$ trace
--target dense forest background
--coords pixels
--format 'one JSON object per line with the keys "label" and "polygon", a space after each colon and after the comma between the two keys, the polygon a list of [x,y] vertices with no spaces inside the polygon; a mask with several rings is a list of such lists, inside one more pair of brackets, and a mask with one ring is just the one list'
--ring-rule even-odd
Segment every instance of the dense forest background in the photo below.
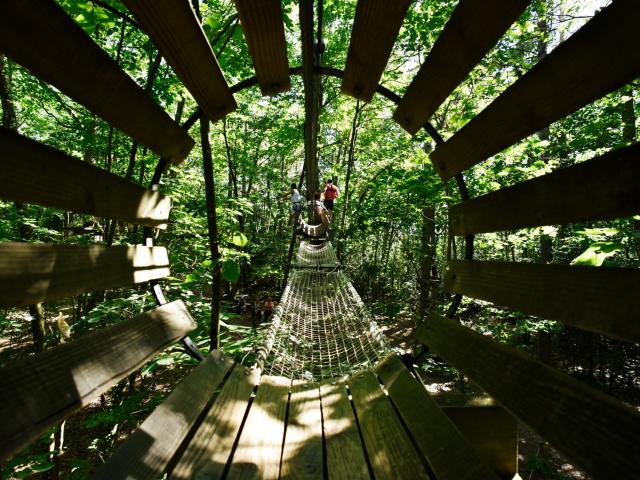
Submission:
{"label": "dense forest background", "polygon": [[[339,258],[361,296],[398,349],[411,349],[404,334],[419,322],[425,309],[446,310],[451,296],[440,287],[447,260],[463,256],[463,240],[448,235],[447,207],[460,201],[455,183],[442,184],[428,158],[435,144],[425,132],[410,138],[391,118],[394,105],[378,96],[367,105],[340,94],[340,79],[324,77],[318,146],[321,178],[333,178],[340,189],[331,236]],[[238,110],[212,126],[209,136],[213,160],[222,283],[220,347],[238,360],[249,364],[267,326],[259,324],[260,306],[267,296],[280,296],[291,234],[286,222],[289,205],[281,194],[300,177],[304,156],[304,98],[301,78],[294,75],[290,92],[263,98],[256,87],[237,93]],[[84,478],[134,429],[194,363],[178,346],[171,348],[85,410],[0,467],[2,478]],[[2,125],[147,187],[159,158],[8,59],[0,57],[0,90]],[[633,83],[537,133],[471,170],[465,178],[472,197],[565,167],[637,141],[637,83]],[[633,405],[640,404],[639,347],[465,298],[457,318],[479,331],[517,347]],[[592,16],[607,1],[536,0],[436,113],[431,123],[446,139]],[[213,277],[217,267],[210,258],[201,147],[196,146],[182,166],[170,168],[159,188],[173,199],[170,227],[156,240],[171,253],[172,275],[165,283],[168,298],[183,298],[199,326],[192,338],[203,351],[209,349]],[[530,262],[640,267],[640,220],[639,216],[612,221],[555,226],[479,235],[476,240],[475,258]],[[134,315],[155,303],[150,294],[143,287],[92,293],[23,310],[0,310],[0,365]],[[195,111],[196,105],[145,34],[117,0],[99,1],[59,0],[60,4],[102,47],[181,124]],[[131,244],[142,241],[142,229],[104,219],[34,206],[0,201],[0,241]],[[420,66],[456,4],[455,0],[418,0],[412,4],[381,83],[401,95]],[[199,4],[204,28],[230,85],[254,75],[232,0],[202,0]],[[344,68],[356,0],[324,0],[325,66]],[[290,66],[302,65],[296,1],[283,0]],[[437,376],[464,389],[464,380],[437,358],[426,356],[420,367],[428,378]],[[567,478],[539,454],[523,462],[524,471],[538,478]],[[189,132],[200,143],[198,123]]]}

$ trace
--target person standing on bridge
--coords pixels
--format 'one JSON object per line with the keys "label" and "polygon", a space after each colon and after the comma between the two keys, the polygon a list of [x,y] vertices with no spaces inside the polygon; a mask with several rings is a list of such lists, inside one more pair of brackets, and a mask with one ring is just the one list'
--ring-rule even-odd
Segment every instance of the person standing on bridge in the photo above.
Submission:
{"label": "person standing on bridge", "polygon": [[293,219],[297,219],[302,209],[301,196],[295,183],[292,183],[289,190],[282,194],[282,198],[290,197],[291,207],[287,225],[290,225]]}
{"label": "person standing on bridge", "polygon": [[324,191],[324,205],[327,210],[328,221],[331,222],[332,218],[334,203],[335,199],[339,196],[339,191],[337,187],[333,183],[333,179],[328,179],[325,186]]}

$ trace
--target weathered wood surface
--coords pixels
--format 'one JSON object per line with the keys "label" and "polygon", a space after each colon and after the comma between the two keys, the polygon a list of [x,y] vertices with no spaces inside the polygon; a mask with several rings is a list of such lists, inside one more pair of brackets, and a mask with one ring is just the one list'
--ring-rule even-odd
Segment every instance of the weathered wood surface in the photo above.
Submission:
{"label": "weathered wood surface", "polygon": [[217,396],[213,405],[182,456],[168,477],[172,479],[209,478],[223,478],[223,472],[231,454],[249,405],[252,393],[258,381],[257,371],[247,369],[240,365],[236,365],[224,385],[222,390]]}
{"label": "weathered wood surface", "polygon": [[635,34],[640,20],[640,3],[633,0],[620,0],[612,3],[543,59],[451,138],[432,153],[431,158],[441,177],[447,179],[503,150],[507,147],[640,76],[640,36]]}
{"label": "weathered wood surface", "polygon": [[261,91],[263,95],[273,95],[290,89],[289,65],[288,61],[284,27],[282,5],[280,0],[263,0],[259,2],[248,0],[234,0],[238,12],[244,36],[247,43]]}
{"label": "weathered wood surface", "polygon": [[142,424],[96,473],[94,479],[114,480],[121,479],[154,480],[161,477],[168,465],[202,413],[211,401],[216,390],[233,364],[218,351],[214,351],[201,362],[149,416]]}
{"label": "weathered wood surface", "polygon": [[43,432],[106,391],[114,384],[144,364],[158,352],[186,335],[197,326],[182,303],[176,300],[129,320],[88,334],[82,338],[45,351],[35,356],[12,363],[0,370],[0,444],[0,459],[5,459],[36,438]]}
{"label": "weathered wood surface", "polygon": [[254,478],[275,479],[279,478],[279,470],[285,430],[285,419],[289,397],[291,380],[281,377],[265,376],[261,378],[256,397],[250,409],[237,446],[234,452],[231,467],[226,478],[231,479]]}
{"label": "weathered wood surface", "polygon": [[332,479],[366,479],[370,478],[362,443],[354,415],[353,409],[349,399],[346,385],[341,382],[330,382],[321,384],[320,389],[323,419],[323,431],[326,449],[328,477]]}
{"label": "weathered wood surface", "polygon": [[474,0],[461,0],[458,4],[417,74],[411,83],[394,113],[394,119],[411,134],[417,133],[427,122],[438,108],[471,71],[474,67],[493,47],[508,28],[521,14],[531,0],[485,0],[481,2]]}
{"label": "weathered wood surface", "polygon": [[505,480],[512,480],[518,471],[518,431],[516,419],[503,408],[498,406],[462,406],[458,407],[442,407],[445,413],[477,453],[478,457],[493,469],[499,477]]}
{"label": "weathered wood surface", "polygon": [[316,479],[321,480],[323,476],[323,443],[322,416],[319,387],[317,384],[306,384],[301,381],[294,381],[291,393],[287,418],[287,425],[281,463],[280,479]]}
{"label": "weathered wood surface", "polygon": [[526,313],[561,322],[575,327],[632,342],[640,342],[640,298],[637,293],[640,289],[640,269],[576,266],[485,261],[453,260],[445,276],[445,289],[474,298],[488,301]]}
{"label": "weathered wood surface", "polygon": [[164,247],[84,245],[83,246],[11,243],[0,243],[0,307],[21,306],[67,297],[81,293],[113,288],[134,283],[139,283],[168,276],[170,272],[167,252]]}
{"label": "weathered wood surface", "polygon": [[171,206],[170,198],[139,186],[94,166],[0,126],[0,199],[39,205],[126,221],[158,228],[165,228]]}
{"label": "weathered wood surface", "polygon": [[427,460],[438,480],[475,479],[479,480],[498,479],[496,475],[477,455],[470,444],[417,380],[413,378],[395,354],[391,354],[376,367],[376,371],[386,388],[392,401],[412,434],[418,447]]}
{"label": "weathered wood surface", "polygon": [[427,471],[404,429],[390,402],[385,395],[374,373],[367,370],[353,375],[348,381],[367,454],[375,479],[406,479],[429,478]]}
{"label": "weathered wood surface", "polygon": [[411,0],[359,0],[356,7],[356,11],[341,89],[345,93],[367,102],[372,99],[388,61]]}
{"label": "weathered wood surface", "polygon": [[416,331],[417,338],[452,365],[478,384],[514,415],[527,424],[557,449],[595,478],[640,478],[640,414],[622,403],[570,377],[531,358],[524,353],[496,342],[437,314],[432,314]]}
{"label": "weathered wood surface", "polygon": [[101,49],[92,40],[53,0],[5,0],[0,3],[0,51],[93,112],[172,163],[177,164],[186,158],[194,143],[187,133],[177,124]]}
{"label": "weathered wood surface", "polygon": [[604,220],[634,215],[640,212],[640,185],[637,180],[640,176],[640,144],[618,149],[588,161],[481,196],[453,206],[449,214],[452,230],[455,235],[464,235],[530,227],[596,220]]}
{"label": "weathered wood surface", "polygon": [[132,13],[148,34],[207,117],[212,121],[219,120],[238,107],[226,81],[210,44],[189,1],[185,0],[164,1],[150,0],[123,0],[123,2]]}

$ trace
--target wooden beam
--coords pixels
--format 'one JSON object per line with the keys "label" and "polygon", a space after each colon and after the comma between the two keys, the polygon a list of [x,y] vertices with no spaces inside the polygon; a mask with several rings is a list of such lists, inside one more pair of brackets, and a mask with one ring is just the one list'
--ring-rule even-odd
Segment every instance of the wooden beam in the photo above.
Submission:
{"label": "wooden beam", "polygon": [[261,380],[255,399],[250,409],[233,456],[232,463],[226,478],[230,480],[234,479],[257,478],[274,479],[279,477],[280,463],[285,431],[285,420],[289,398],[291,380],[283,377],[264,376]]}
{"label": "wooden beam", "polygon": [[595,478],[640,478],[640,414],[628,406],[570,377],[531,358],[522,352],[498,343],[451,320],[432,313],[415,332],[418,339],[484,389],[516,417],[523,421],[577,465]]}
{"label": "wooden beam", "polygon": [[478,457],[484,461],[502,480],[513,480],[518,472],[518,421],[503,408],[499,406],[450,406],[441,408],[446,415],[477,453]]}
{"label": "wooden beam", "polygon": [[297,380],[293,382],[287,418],[287,425],[283,448],[280,472],[280,478],[323,479],[323,439],[322,420],[323,414],[321,408],[319,386],[315,384],[307,384],[303,381]]}
{"label": "wooden beam", "polygon": [[522,13],[531,0],[485,0],[481,2],[474,0],[461,0],[458,4],[417,74],[411,83],[394,113],[394,119],[411,134],[415,134],[426,124],[437,109],[480,61],[495,45],[503,34]]}
{"label": "wooden beam", "polygon": [[427,460],[438,480],[456,480],[462,478],[469,480],[486,480],[499,478],[479,458],[469,443],[431,397],[423,385],[413,378],[395,354],[389,354],[376,368],[376,372],[385,386],[393,403],[410,431],[418,447]]}
{"label": "wooden beam", "polygon": [[640,22],[640,4],[632,0],[615,1],[600,12],[584,26],[556,48],[451,138],[432,153],[431,158],[441,177],[445,180],[484,160],[569,114],[640,76],[640,36],[636,35],[637,26]]}
{"label": "wooden beam", "polygon": [[140,143],[148,147],[169,162],[177,164],[186,158],[194,143],[187,133],[178,125],[100,48],[92,40],[53,0],[34,0],[27,2],[20,0],[5,0],[0,3],[0,51],[46,82],[52,85]]}
{"label": "wooden beam", "polygon": [[130,222],[158,228],[166,228],[171,206],[171,198],[146,189],[55,149],[36,142],[0,126],[0,179],[0,198],[12,201],[34,204]]}
{"label": "wooden beam", "polygon": [[140,426],[113,454],[92,478],[95,479],[114,480],[134,478],[138,480],[154,480],[162,477],[167,467],[181,445],[194,427],[216,392],[233,363],[216,350],[206,357],[175,389],[146,419]]}
{"label": "wooden beam", "polygon": [[81,293],[113,288],[134,283],[140,283],[170,275],[168,255],[166,249],[162,247],[88,245],[79,246],[18,243],[10,242],[0,244],[0,308],[15,306],[23,306],[63,298]]}
{"label": "wooden beam", "polygon": [[323,435],[325,440],[327,473],[330,479],[339,479],[343,478],[365,480],[370,479],[367,463],[353,409],[348,397],[347,386],[341,382],[325,382],[320,387],[321,400],[323,416]]}
{"label": "wooden beam", "polygon": [[38,437],[42,432],[101,395],[117,382],[144,364],[158,352],[186,335],[197,326],[180,300],[162,306],[134,318],[88,334],[82,338],[47,350],[35,356],[20,360],[0,369],[0,419],[0,459],[5,459]]}
{"label": "wooden beam", "polygon": [[575,327],[632,342],[640,342],[640,297],[636,294],[640,288],[640,269],[515,263],[490,261],[453,260],[445,276],[445,289],[453,292],[488,301],[532,315],[558,321]]}
{"label": "wooden beam", "polygon": [[640,144],[613,151],[588,161],[481,196],[453,206],[448,213],[454,235],[463,235],[531,227],[597,220],[605,220],[634,215],[640,212],[640,186],[637,180],[640,176]]}
{"label": "wooden beam", "polygon": [[366,102],[371,101],[387,64],[411,0],[358,0],[343,80],[341,88],[343,92]]}
{"label": "wooden beam", "polygon": [[169,479],[173,480],[202,477],[207,478],[223,478],[223,472],[229,460],[246,414],[249,407],[252,393],[258,382],[258,375],[256,370],[249,370],[240,365],[236,365],[225,382],[222,391],[218,394],[212,407],[175,467],[169,474]]}
{"label": "wooden beam", "polygon": [[143,27],[205,114],[212,121],[219,120],[238,107],[226,81],[213,51],[189,0],[162,1],[148,0],[123,0],[123,2]]}
{"label": "wooden beam", "polygon": [[418,453],[414,447],[393,407],[383,391],[373,371],[365,370],[350,377],[348,381],[362,437],[366,447],[366,451],[373,474],[376,479],[405,479],[428,478],[427,472]]}
{"label": "wooden beam", "polygon": [[236,8],[238,12],[244,36],[247,43],[261,91],[263,95],[272,95],[289,90],[291,86],[289,74],[289,67],[283,17],[282,5],[280,0],[263,0],[259,2],[248,0],[235,0]]}

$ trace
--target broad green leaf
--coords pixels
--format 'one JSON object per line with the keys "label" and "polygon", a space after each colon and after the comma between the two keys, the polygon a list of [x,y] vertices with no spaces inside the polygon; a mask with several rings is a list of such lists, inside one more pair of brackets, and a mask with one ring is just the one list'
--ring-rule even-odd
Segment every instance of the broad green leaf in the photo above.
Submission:
{"label": "broad green leaf", "polygon": [[224,279],[231,282],[236,282],[240,277],[240,265],[236,261],[232,260],[225,260],[222,265],[221,272]]}
{"label": "broad green leaf", "polygon": [[238,233],[234,234],[232,238],[232,243],[238,247],[242,248],[246,246],[248,242],[248,238],[242,233]]}
{"label": "broad green leaf", "polygon": [[589,248],[579,256],[574,259],[570,264],[574,265],[601,266],[607,258],[614,255],[624,247],[620,242],[595,242],[589,246]]}

